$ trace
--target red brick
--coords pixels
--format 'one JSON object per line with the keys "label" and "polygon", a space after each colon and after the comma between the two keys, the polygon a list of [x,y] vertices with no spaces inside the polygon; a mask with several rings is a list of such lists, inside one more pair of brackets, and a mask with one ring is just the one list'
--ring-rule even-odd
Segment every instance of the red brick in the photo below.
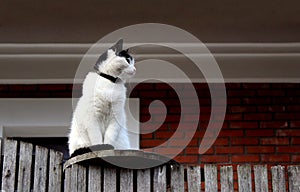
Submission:
{"label": "red brick", "polygon": [[37,86],[35,85],[10,85],[9,88],[11,91],[35,91],[37,90]]}
{"label": "red brick", "polygon": [[175,140],[169,141],[169,146],[172,147],[180,147],[184,148],[187,141],[189,147],[192,146],[198,146],[198,139],[192,139],[193,140],[189,141],[191,139],[177,139]]}
{"label": "red brick", "polygon": [[258,90],[258,96],[266,96],[277,97],[284,96],[285,94],[285,90],[273,90],[267,89],[269,90]]}
{"label": "red brick", "polygon": [[142,140],[140,143],[141,148],[144,148],[155,147],[165,142],[164,140]]}
{"label": "red brick", "polygon": [[167,96],[167,92],[165,91],[144,91],[140,92],[140,97],[145,98],[163,98]]}
{"label": "red brick", "polygon": [[[242,114],[233,114],[227,113],[225,117],[225,120],[231,121],[234,120],[242,121]],[[218,117],[217,119],[219,120]]]}
{"label": "red brick", "polygon": [[291,137],[300,136],[300,129],[280,129],[276,130],[277,134],[275,135],[279,136],[283,136],[287,137],[285,136]]}
{"label": "red brick", "polygon": [[291,144],[294,145],[300,145],[300,137],[294,137],[293,139],[292,137]]}
{"label": "red brick", "polygon": [[154,89],[153,83],[139,83],[141,84],[133,85],[134,86],[134,90],[137,91],[152,90]]}
{"label": "red brick", "polygon": [[[291,121],[290,125],[292,129],[293,128],[300,128],[300,121]],[[300,118],[300,117],[299,116],[299,118]]]}
{"label": "red brick", "polygon": [[184,133],[182,132],[178,132],[177,130],[176,135],[176,137],[175,137],[174,133],[176,132],[171,131],[173,132],[167,131],[159,131],[155,133],[155,137],[158,139],[163,139],[161,138],[166,139],[173,137],[178,139],[178,138],[182,138],[184,137]]}
{"label": "red brick", "polygon": [[230,106],[230,111],[233,113],[245,113],[252,112],[256,112],[257,110],[255,106],[232,106],[231,108]]}
{"label": "red brick", "polygon": [[229,161],[229,157],[226,155],[204,155],[200,156],[200,162],[203,163],[228,163]]}
{"label": "red brick", "polygon": [[228,138],[217,138],[214,143],[213,145],[216,146],[221,146],[219,145],[224,146],[229,144],[229,142]]}
{"label": "red brick", "polygon": [[242,99],[243,103],[243,104],[252,105],[260,105],[271,104],[271,98],[267,98],[257,97],[259,98],[255,97],[257,98],[244,98]]}
{"label": "red brick", "polygon": [[227,89],[239,89],[241,86],[241,84],[239,83],[226,83],[225,85]]}
{"label": "red brick", "polygon": [[296,162],[299,163],[300,161],[300,155],[292,155],[292,159],[290,160],[294,163]]}
{"label": "red brick", "polygon": [[67,90],[67,86],[62,84],[54,84],[52,85],[41,85],[39,86],[39,90],[44,91],[60,91]]}
{"label": "red brick", "polygon": [[227,92],[227,96],[230,97],[246,97],[255,96],[255,91],[253,90],[228,90]]}
{"label": "red brick", "polygon": [[266,113],[256,113],[254,114],[244,114],[244,120],[258,120],[263,121],[268,120],[272,120],[272,114]]}
{"label": "red brick", "polygon": [[153,133],[148,133],[150,134],[141,134],[140,137],[142,140],[149,139],[153,139]]}
{"label": "red brick", "polygon": [[[195,155],[197,154],[198,156],[199,152],[199,147],[188,147],[185,149],[185,153],[188,155]],[[214,154],[214,148],[212,147],[205,152],[206,156],[208,154]]]}
{"label": "red brick", "polygon": [[261,157],[261,161],[264,163],[270,163],[275,162],[273,163],[277,162],[279,163],[290,162],[290,155],[262,155]]}
{"label": "red brick", "polygon": [[276,148],[278,153],[299,153],[300,151],[300,147],[298,146],[279,146],[277,147]]}
{"label": "red brick", "polygon": [[145,124],[141,124],[141,132],[142,134],[144,130],[144,132],[150,132],[148,131],[154,132],[156,130],[165,131],[163,130],[168,130],[168,124],[162,124],[162,125],[159,123],[143,123]]}
{"label": "red brick", "polygon": [[284,121],[262,121],[264,122],[260,122],[260,128],[284,128],[288,127],[288,122]]}
{"label": "red brick", "polygon": [[244,148],[240,146],[237,146],[233,147],[235,146],[224,147],[216,146],[215,149],[215,153],[218,154],[231,154],[244,153]]}
{"label": "red brick", "polygon": [[290,105],[292,106],[287,106],[287,111],[290,112],[299,112],[300,110],[300,105]]}
{"label": "red brick", "polygon": [[248,154],[251,153],[257,154],[264,153],[274,153],[275,151],[275,147],[271,146],[250,146],[245,148],[247,149],[246,150]]}
{"label": "red brick", "polygon": [[[282,105],[283,106],[277,106],[272,105],[268,106],[258,106],[258,111],[261,112],[282,112],[286,111],[286,107]],[[264,104],[266,104],[265,102]]]}
{"label": "red brick", "polygon": [[244,137],[245,138],[241,137],[239,138],[232,138],[231,143],[233,145],[258,145],[259,141],[258,143],[258,138],[254,138]]}
{"label": "red brick", "polygon": [[0,85],[0,91],[7,91],[8,90],[8,86],[6,85]]}
{"label": "red brick", "polygon": [[241,104],[241,99],[239,98],[227,98],[227,104],[230,105],[237,105]]}
{"label": "red brick", "polygon": [[163,148],[159,147],[161,148],[155,149],[155,152],[160,154],[163,155],[169,155],[176,156],[182,152],[182,149],[180,148],[164,147]]}
{"label": "red brick", "polygon": [[223,128],[219,134],[219,137],[239,137],[244,136],[244,134],[243,130],[225,130]]}
{"label": "red brick", "polygon": [[282,120],[299,120],[300,115],[300,111],[297,113],[276,113],[275,115],[275,119]]}
{"label": "red brick", "polygon": [[230,122],[229,125],[230,128],[238,129],[245,128],[258,128],[258,122],[248,122],[242,121],[236,122],[232,121],[234,122]]}
{"label": "red brick", "polygon": [[[167,115],[164,122],[166,123],[170,122],[174,122],[172,123],[176,122],[180,122],[180,115]],[[161,116],[156,116],[154,120],[157,122],[161,122]]]}
{"label": "red brick", "polygon": [[259,155],[232,155],[231,160],[234,163],[250,163],[259,162],[260,160]]}
{"label": "red brick", "polygon": [[174,158],[174,160],[180,163],[187,164],[198,164],[198,155],[191,155],[187,156],[178,156]]}
{"label": "red brick", "polygon": [[242,86],[243,88],[250,89],[266,89],[270,88],[270,84],[266,83],[243,83]]}
{"label": "red brick", "polygon": [[275,137],[271,137],[273,138],[261,138],[260,140],[260,144],[265,145],[288,145],[289,143],[289,138]]}
{"label": "red brick", "polygon": [[244,135],[249,136],[259,136],[257,137],[262,136],[274,136],[274,130],[264,129],[265,130],[256,129],[254,130],[246,130],[246,134]]}

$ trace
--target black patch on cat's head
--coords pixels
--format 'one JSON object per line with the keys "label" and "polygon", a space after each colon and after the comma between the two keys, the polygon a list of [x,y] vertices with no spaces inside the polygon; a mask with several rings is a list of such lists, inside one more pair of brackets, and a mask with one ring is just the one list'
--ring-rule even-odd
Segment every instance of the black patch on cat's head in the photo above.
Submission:
{"label": "black patch on cat's head", "polygon": [[119,57],[124,57],[129,64],[130,64],[133,59],[131,55],[128,53],[128,48],[127,50],[123,50],[120,52],[118,54]]}

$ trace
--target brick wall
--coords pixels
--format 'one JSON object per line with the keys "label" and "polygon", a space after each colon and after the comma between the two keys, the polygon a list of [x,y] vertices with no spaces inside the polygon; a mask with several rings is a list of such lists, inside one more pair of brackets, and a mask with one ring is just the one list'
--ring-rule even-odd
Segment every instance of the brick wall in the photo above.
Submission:
{"label": "brick wall", "polygon": [[[276,83],[272,84],[262,83],[231,83],[226,85],[227,91],[227,114],[221,131],[213,146],[204,155],[198,155],[198,148],[207,126],[211,111],[210,107],[211,103],[209,90],[207,84],[194,84],[198,94],[201,112],[200,117],[193,115],[193,108],[192,104],[184,114],[183,120],[186,130],[177,136],[177,140],[178,146],[171,146],[169,150],[163,152],[172,153],[172,149],[179,147],[181,142],[189,131],[189,125],[198,120],[200,120],[196,133],[189,144],[175,159],[182,163],[196,164],[203,163],[235,164],[244,163],[293,164],[300,163],[300,84]],[[136,86],[130,85],[130,97],[136,98],[140,98],[141,121],[144,122],[150,120],[149,105],[153,100],[160,99],[165,103],[167,110],[167,117],[163,124],[153,133],[141,135],[141,148],[151,148],[161,144],[168,140],[176,130],[179,122],[181,109],[179,99],[175,92],[170,86],[161,83],[157,84],[143,83]],[[0,85],[0,98],[46,98],[50,97],[61,98],[70,98],[72,94],[73,85]],[[145,130],[159,127],[157,123],[165,109],[157,107],[152,110],[152,116],[151,121],[146,124],[141,125],[141,129]],[[177,89],[182,91],[187,95],[185,104],[189,105],[189,96],[190,88],[184,84],[173,84]],[[81,86],[76,85],[73,89],[78,97],[81,92]],[[213,86],[218,90],[218,83]]]}

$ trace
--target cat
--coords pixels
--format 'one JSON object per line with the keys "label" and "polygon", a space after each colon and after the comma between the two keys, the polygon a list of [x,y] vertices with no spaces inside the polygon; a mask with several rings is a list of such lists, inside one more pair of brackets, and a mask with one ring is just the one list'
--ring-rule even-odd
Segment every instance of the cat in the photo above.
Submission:
{"label": "cat", "polygon": [[96,145],[107,144],[111,145],[116,149],[130,149],[130,144],[126,124],[126,116],[124,106],[125,106],[126,92],[125,82],[127,80],[135,75],[136,69],[134,65],[134,58],[125,50],[119,52],[109,49],[107,52],[107,58],[98,65],[96,65],[96,72],[89,72],[86,77],[83,83],[82,95],[78,102],[73,115],[69,137],[69,152],[71,156],[76,150],[83,148],[88,148],[89,146]]}

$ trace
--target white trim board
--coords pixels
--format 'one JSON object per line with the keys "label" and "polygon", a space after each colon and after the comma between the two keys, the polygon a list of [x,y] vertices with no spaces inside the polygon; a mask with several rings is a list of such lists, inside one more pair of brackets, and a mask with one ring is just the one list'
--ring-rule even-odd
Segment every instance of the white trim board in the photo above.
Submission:
{"label": "white trim board", "polygon": [[[223,75],[224,79],[213,78],[212,82],[283,82],[300,83],[300,43],[296,42],[294,43],[209,43],[205,44],[216,60]],[[0,44],[0,84],[52,84],[81,83],[84,76],[89,70],[83,72],[81,76],[74,79],[77,70],[81,60],[85,53],[93,45],[86,43],[81,44],[63,43],[51,44],[47,43],[25,44],[11,44]],[[191,81],[196,82],[206,82],[200,71],[195,70],[195,66],[190,65],[182,55],[160,47],[150,46],[135,49],[134,55],[137,61],[143,59],[156,59],[166,61],[171,63],[188,73]],[[200,58],[207,58],[212,57],[205,51],[198,53],[197,44],[189,43],[168,43],[167,46],[181,48],[190,56]],[[170,74],[168,70],[156,70],[161,74],[151,73],[153,79],[164,77],[168,82],[185,82],[185,80],[180,78],[176,78]],[[138,83],[143,78],[150,75],[148,70],[140,70],[137,63],[137,73],[132,82]],[[94,62],[100,53],[92,53],[89,57],[90,62]],[[105,50],[111,44],[100,44],[98,49],[100,52]],[[124,46],[129,47],[136,45],[136,43],[128,43]],[[151,66],[151,68],[159,68],[159,66]]]}
{"label": "white trim board", "polygon": [[[67,137],[69,130],[72,114],[72,99],[52,99],[48,98],[44,99],[27,99],[19,98],[17,99],[0,99],[0,137]],[[130,99],[130,114],[129,111],[128,101],[126,106],[127,114],[128,127],[132,130],[130,137],[131,143],[133,148],[139,149],[139,126],[138,122],[139,118],[139,103],[138,99]],[[132,132],[138,133],[134,135]]]}

